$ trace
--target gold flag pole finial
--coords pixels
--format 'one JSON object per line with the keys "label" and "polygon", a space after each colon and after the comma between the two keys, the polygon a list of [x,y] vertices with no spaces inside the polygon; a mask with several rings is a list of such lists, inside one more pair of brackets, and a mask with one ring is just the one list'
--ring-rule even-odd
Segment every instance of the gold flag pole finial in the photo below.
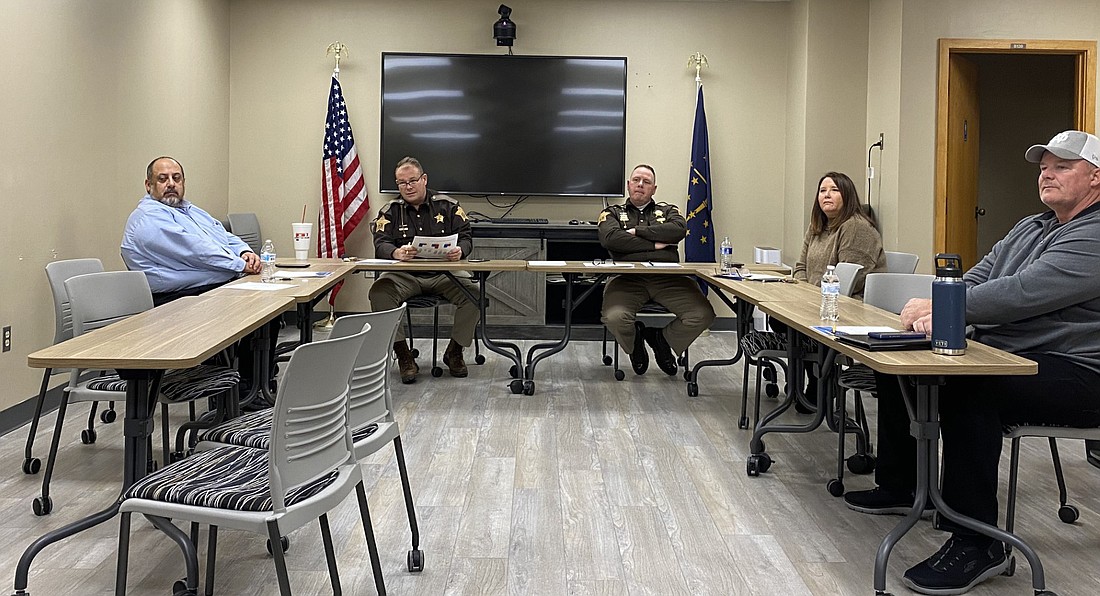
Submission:
{"label": "gold flag pole finial", "polygon": [[708,66],[708,61],[706,56],[700,52],[696,52],[689,57],[687,65],[689,68],[694,67],[696,72],[695,80],[697,84],[701,84],[702,82],[700,74],[702,68]]}
{"label": "gold flag pole finial", "polygon": [[334,74],[338,77],[340,69],[340,59],[348,57],[349,53],[347,46],[338,41],[328,45],[326,51],[326,55],[333,55],[335,61]]}

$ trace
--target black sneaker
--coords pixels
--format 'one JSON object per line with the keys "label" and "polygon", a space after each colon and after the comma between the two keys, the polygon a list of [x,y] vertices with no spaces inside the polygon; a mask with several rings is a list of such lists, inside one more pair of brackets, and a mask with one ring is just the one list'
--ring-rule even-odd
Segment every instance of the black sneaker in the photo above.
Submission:
{"label": "black sneaker", "polygon": [[678,367],[675,356],[670,346],[664,338],[662,329],[654,328],[645,328],[643,335],[646,341],[652,349],[654,354],[654,359],[660,369],[668,375],[673,376],[678,372]]}
{"label": "black sneaker", "polygon": [[991,577],[1002,573],[1008,567],[1009,563],[1002,543],[985,537],[977,537],[953,535],[936,554],[906,571],[903,577],[903,584],[918,593],[936,595],[955,595],[965,593],[979,583]]}
{"label": "black sneaker", "polygon": [[636,374],[641,375],[647,371],[649,363],[649,358],[646,350],[643,336],[645,327],[641,322],[635,322],[635,337],[632,351],[629,356],[633,370]]}
{"label": "black sneaker", "polygon": [[[913,495],[908,492],[893,491],[877,487],[871,490],[855,491],[849,491],[844,494],[844,500],[847,507],[858,512],[876,515],[907,515],[913,506],[914,500]],[[934,511],[934,507],[928,499],[921,518],[929,518]]]}

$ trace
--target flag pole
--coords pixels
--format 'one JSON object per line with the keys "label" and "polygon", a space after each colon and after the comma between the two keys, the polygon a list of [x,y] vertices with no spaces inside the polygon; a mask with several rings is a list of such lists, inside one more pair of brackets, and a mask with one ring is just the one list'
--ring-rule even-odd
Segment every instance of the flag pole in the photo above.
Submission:
{"label": "flag pole", "polygon": [[708,66],[708,61],[706,56],[700,52],[696,52],[690,56],[687,64],[689,68],[694,67],[696,71],[695,81],[697,84],[697,88],[702,85],[701,72],[701,68]]}
{"label": "flag pole", "polygon": [[[341,58],[350,55],[347,46],[338,41],[328,45],[326,51],[326,56],[332,55],[334,59],[333,77],[339,80],[340,64]],[[327,318],[314,324],[314,330],[331,331],[336,321],[334,300],[329,300],[329,313]]]}

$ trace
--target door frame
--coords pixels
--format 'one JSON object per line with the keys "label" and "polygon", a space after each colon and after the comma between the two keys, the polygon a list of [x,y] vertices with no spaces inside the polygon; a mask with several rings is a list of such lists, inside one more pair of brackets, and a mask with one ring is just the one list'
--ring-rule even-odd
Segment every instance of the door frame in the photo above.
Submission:
{"label": "door frame", "polygon": [[949,98],[949,79],[952,54],[997,54],[1070,55],[1075,57],[1074,123],[1075,129],[1095,133],[1096,111],[1096,100],[1097,42],[1080,40],[1027,40],[942,38],[938,40],[938,62],[935,149],[936,153],[934,191],[935,208],[934,213],[934,252],[946,252],[947,208],[947,186],[949,165],[947,153]]}

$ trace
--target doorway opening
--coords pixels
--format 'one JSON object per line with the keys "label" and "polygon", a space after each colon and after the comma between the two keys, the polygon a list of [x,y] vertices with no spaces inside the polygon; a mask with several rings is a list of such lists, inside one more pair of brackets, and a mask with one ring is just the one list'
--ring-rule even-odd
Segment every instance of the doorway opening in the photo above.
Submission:
{"label": "doorway opening", "polygon": [[1069,128],[1093,132],[1095,127],[1095,105],[1096,41],[1056,41],[940,39],[939,44],[935,188],[934,251],[960,254],[965,269],[971,267],[1020,217],[1043,210],[1036,198],[1035,170],[1023,167],[1022,153],[1030,144],[1044,142],[1056,133]]}

